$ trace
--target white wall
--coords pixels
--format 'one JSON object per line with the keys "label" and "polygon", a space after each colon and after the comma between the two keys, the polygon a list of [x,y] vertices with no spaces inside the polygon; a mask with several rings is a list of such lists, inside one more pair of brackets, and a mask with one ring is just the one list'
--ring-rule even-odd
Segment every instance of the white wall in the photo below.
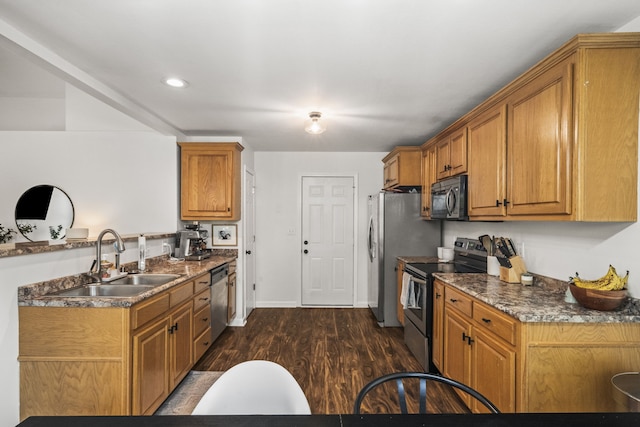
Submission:
{"label": "white wall", "polygon": [[[356,280],[356,306],[366,306],[367,297],[366,292],[367,269],[366,246],[367,200],[369,194],[377,193],[381,188],[383,180],[382,159],[387,153],[310,153],[284,152],[256,152],[255,157],[255,168],[257,180],[256,197],[256,300],[256,306],[296,306],[300,304],[301,268],[300,230],[301,226],[301,177],[306,174],[343,174],[357,175],[357,215]],[[293,235],[288,233],[289,229],[296,229]]]}
{"label": "white wall", "polygon": [[[24,191],[34,185],[46,183],[59,186],[71,197],[75,210],[75,226],[90,228],[90,235],[95,236],[104,228],[112,228],[122,234],[133,234],[149,232],[175,232],[177,220],[177,147],[175,138],[144,131],[118,131],[104,121],[92,120],[96,124],[102,122],[99,127],[110,131],[48,132],[0,132],[0,143],[2,147],[2,166],[0,172],[0,223],[15,229],[14,214],[15,203]],[[17,286],[88,271],[94,256],[94,249],[86,248],[34,255],[0,258],[0,375],[4,385],[0,390],[0,426],[13,426],[19,422],[18,309],[17,302]],[[129,247],[123,254],[122,261],[129,262],[138,259],[134,244]],[[161,254],[161,241],[157,240],[148,243],[149,257]],[[74,103],[79,110],[85,105],[97,106],[91,101],[86,104],[76,97]],[[119,118],[118,123],[127,122],[126,118]]]}
{"label": "white wall", "polygon": [[445,222],[444,237],[445,245],[452,247],[456,237],[465,237],[476,238],[483,234],[512,237],[517,246],[524,243],[523,257],[529,271],[546,276],[566,281],[578,271],[583,278],[594,279],[605,274],[610,263],[616,268],[619,274],[630,269],[629,292],[636,298],[640,298],[640,264],[636,250],[637,243],[640,239],[640,223],[575,223],[545,222],[504,222],[500,223],[480,222],[469,222],[465,223]]}
{"label": "white wall", "polygon": [[114,228],[122,234],[175,231],[177,207],[175,195],[177,191],[176,168],[177,145],[174,137],[168,137],[149,132],[0,132],[4,156],[12,161],[6,161],[0,169],[0,177],[4,183],[0,193],[3,202],[0,206],[0,223],[10,225],[15,229],[14,214],[15,205],[22,193],[34,185],[49,184],[59,187],[67,193],[73,202],[75,214],[74,227],[89,227],[91,236],[96,236],[103,228]]}

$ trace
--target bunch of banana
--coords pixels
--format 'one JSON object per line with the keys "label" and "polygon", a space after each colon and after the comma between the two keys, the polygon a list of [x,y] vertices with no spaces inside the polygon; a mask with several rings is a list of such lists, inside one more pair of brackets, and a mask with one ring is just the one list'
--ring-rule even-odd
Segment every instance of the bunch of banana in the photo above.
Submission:
{"label": "bunch of banana", "polygon": [[629,271],[627,271],[625,277],[620,277],[617,273],[614,267],[611,264],[607,273],[599,279],[593,280],[585,280],[578,277],[577,271],[575,277],[570,277],[570,282],[581,288],[601,290],[620,290],[624,289],[628,281]]}

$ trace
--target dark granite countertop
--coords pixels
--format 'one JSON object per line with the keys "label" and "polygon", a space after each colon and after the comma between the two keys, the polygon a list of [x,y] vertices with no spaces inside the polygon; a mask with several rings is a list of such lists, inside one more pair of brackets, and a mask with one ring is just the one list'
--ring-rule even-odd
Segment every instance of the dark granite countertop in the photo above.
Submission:
{"label": "dark granite countertop", "polygon": [[534,286],[507,283],[496,277],[485,274],[455,273],[433,273],[436,278],[523,322],[557,322],[580,323],[625,323],[640,322],[640,299],[629,298],[626,304],[617,311],[600,311],[583,308],[578,304],[565,302],[565,295],[568,283],[552,279],[548,281],[541,277],[537,277]]}
{"label": "dark granite countertop", "polygon": [[406,263],[436,263],[439,261],[438,260],[437,256],[398,256],[397,259],[402,261]]}
{"label": "dark granite countertop", "polygon": [[20,423],[17,427],[110,427],[116,425],[122,427],[160,426],[167,427],[227,427],[231,426],[290,427],[388,427],[392,426],[405,427],[483,427],[490,426],[513,427],[599,427],[626,427],[640,424],[640,413],[627,412],[625,413],[550,413],[538,414],[534,413],[474,414],[379,415],[270,415],[208,416],[141,416],[119,417],[73,417],[69,416],[31,417]]}
{"label": "dark granite countertop", "polygon": [[237,250],[220,250],[209,258],[201,261],[171,261],[165,256],[147,260],[147,268],[144,273],[167,274],[177,274],[181,276],[177,279],[156,287],[138,295],[130,297],[65,297],[51,294],[62,290],[76,287],[90,282],[91,278],[85,274],[64,277],[47,281],[22,286],[18,287],[18,306],[74,307],[129,307],[141,301],[179,284],[196,277],[216,267],[234,260],[237,256]]}
{"label": "dark granite countertop", "polygon": [[[28,242],[8,243],[0,244],[0,258],[45,253],[90,247],[95,247],[97,236],[84,239],[65,239],[50,241]],[[158,239],[175,238],[175,232],[173,233],[144,233],[147,240]],[[125,242],[136,242],[140,234],[134,234],[130,235],[120,235]],[[116,240],[109,235],[102,241],[106,244]]]}

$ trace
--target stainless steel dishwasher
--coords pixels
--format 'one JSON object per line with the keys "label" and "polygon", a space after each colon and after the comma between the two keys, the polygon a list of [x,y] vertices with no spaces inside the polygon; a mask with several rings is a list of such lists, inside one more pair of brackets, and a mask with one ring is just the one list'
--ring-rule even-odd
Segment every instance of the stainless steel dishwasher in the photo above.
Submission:
{"label": "stainless steel dishwasher", "polygon": [[228,295],[228,263],[211,270],[211,338],[213,342],[223,331],[227,325]]}

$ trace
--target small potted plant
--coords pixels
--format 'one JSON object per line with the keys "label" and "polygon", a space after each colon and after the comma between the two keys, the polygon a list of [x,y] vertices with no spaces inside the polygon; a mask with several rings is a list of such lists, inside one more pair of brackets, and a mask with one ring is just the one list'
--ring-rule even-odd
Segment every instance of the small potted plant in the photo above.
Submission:
{"label": "small potted plant", "polygon": [[6,228],[0,224],[0,244],[8,243],[13,239],[13,235],[18,233],[16,231],[10,228]]}
{"label": "small potted plant", "polygon": [[[0,244],[10,243],[14,236],[12,235],[17,235],[17,231],[13,229],[6,227],[6,228],[0,224]],[[37,227],[36,225],[28,224],[18,224],[18,230],[21,234],[26,236],[26,234],[33,232]]]}

